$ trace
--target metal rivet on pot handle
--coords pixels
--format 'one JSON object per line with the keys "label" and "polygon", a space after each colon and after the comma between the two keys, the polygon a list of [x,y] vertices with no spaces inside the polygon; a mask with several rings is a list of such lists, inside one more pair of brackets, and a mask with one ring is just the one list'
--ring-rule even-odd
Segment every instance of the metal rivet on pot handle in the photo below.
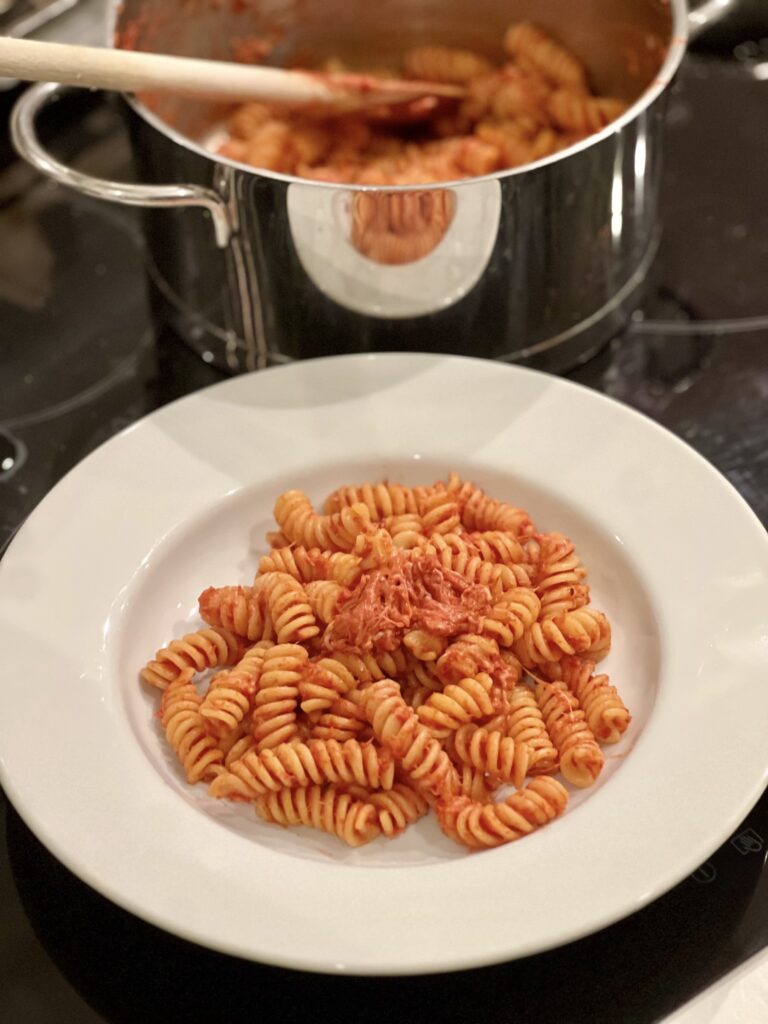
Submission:
{"label": "metal rivet on pot handle", "polygon": [[58,183],[92,197],[132,206],[166,208],[195,206],[207,209],[211,214],[217,245],[223,249],[228,246],[232,231],[229,213],[224,200],[214,191],[202,186],[189,184],[171,185],[143,185],[116,182],[88,175],[69,167],[52,157],[41,144],[36,131],[36,120],[40,110],[64,87],[50,83],[42,83],[29,88],[17,102],[12,113],[10,124],[12,141],[18,153],[41,173]]}
{"label": "metal rivet on pot handle", "polygon": [[688,15],[689,37],[694,38],[719,21],[732,11],[737,4],[739,0],[708,0],[692,8]]}

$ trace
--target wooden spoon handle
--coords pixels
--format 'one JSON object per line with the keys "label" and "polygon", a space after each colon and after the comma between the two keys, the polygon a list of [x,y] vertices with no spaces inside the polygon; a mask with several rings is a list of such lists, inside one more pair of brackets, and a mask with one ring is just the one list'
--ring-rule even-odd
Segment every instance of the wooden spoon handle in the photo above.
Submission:
{"label": "wooden spoon handle", "polygon": [[381,80],[362,75],[332,75],[108,48],[98,48],[0,37],[0,76],[32,81],[52,81],[80,87],[135,92],[143,90],[173,93],[177,95],[224,101],[257,100],[295,105],[367,106],[405,102],[424,95],[456,96],[463,93],[452,86],[418,82]]}

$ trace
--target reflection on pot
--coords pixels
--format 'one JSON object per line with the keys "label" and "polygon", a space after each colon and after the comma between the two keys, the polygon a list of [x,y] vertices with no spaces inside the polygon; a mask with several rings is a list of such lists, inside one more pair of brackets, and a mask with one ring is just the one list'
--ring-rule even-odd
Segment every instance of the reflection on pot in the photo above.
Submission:
{"label": "reflection on pot", "polygon": [[288,186],[287,205],[291,239],[301,266],[312,285],[339,307],[379,319],[395,320],[422,317],[449,309],[470,294],[483,276],[498,240],[501,215],[501,190],[498,180],[461,181],[454,189],[426,188],[412,191],[340,191],[321,188],[312,183],[294,183]]}
{"label": "reflection on pot", "polygon": [[415,262],[432,252],[443,239],[453,219],[457,207],[453,192],[443,189],[420,192],[374,192],[357,193],[352,201],[350,242],[360,254],[377,263],[391,265],[398,265]]}

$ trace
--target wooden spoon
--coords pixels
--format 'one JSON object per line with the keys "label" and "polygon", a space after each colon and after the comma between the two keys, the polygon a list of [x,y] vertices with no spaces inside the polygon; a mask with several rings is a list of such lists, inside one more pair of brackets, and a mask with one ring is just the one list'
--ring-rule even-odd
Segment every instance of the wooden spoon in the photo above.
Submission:
{"label": "wooden spoon", "polygon": [[142,90],[220,101],[259,101],[297,106],[317,106],[347,110],[407,103],[421,97],[460,98],[465,90],[454,85],[416,81],[382,79],[360,74],[332,74],[287,70],[269,67],[117,49],[80,46],[2,37],[0,41],[0,76],[31,81],[52,81],[79,87],[135,92]]}

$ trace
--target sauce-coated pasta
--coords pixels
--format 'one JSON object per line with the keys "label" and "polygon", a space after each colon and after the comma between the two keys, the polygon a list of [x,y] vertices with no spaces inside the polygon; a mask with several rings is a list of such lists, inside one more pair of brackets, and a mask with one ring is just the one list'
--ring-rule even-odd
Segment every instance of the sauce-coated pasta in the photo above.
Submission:
{"label": "sauce-coated pasta", "polygon": [[[628,107],[622,100],[593,94],[585,67],[569,49],[533,24],[513,24],[504,37],[501,58],[494,63],[482,55],[457,48],[435,45],[419,46],[404,53],[400,67],[374,71],[374,77],[394,76],[455,85],[465,90],[460,100],[424,98],[405,105],[324,119],[255,102],[240,105],[227,120],[228,137],[219,150],[222,155],[256,167],[317,180],[366,185],[408,185],[436,183],[483,175],[522,165],[550,156],[597,132],[619,117]],[[381,263],[411,262],[423,255],[438,242],[454,214],[449,197],[405,195],[396,204],[383,208],[359,195],[353,213],[353,238],[358,238],[360,251]],[[334,58],[319,69],[336,72],[350,70]]]}
{"label": "sauce-coated pasta", "polygon": [[398,835],[432,807],[445,834],[473,850],[513,841],[548,823],[566,809],[568,787],[593,785],[605,764],[601,744],[618,742],[632,718],[606,674],[595,674],[595,666],[609,651],[611,634],[607,617],[590,605],[585,570],[572,542],[560,533],[540,533],[527,513],[452,475],[431,486],[411,488],[386,482],[337,489],[318,513],[307,495],[294,489],[278,497],[274,512],[280,529],[251,584],[206,588],[198,600],[205,627],[170,642],[141,670],[144,682],[162,691],[159,722],[189,784],[207,783],[211,797],[249,803],[264,822],[285,826],[304,825],[327,831],[353,846]]}

